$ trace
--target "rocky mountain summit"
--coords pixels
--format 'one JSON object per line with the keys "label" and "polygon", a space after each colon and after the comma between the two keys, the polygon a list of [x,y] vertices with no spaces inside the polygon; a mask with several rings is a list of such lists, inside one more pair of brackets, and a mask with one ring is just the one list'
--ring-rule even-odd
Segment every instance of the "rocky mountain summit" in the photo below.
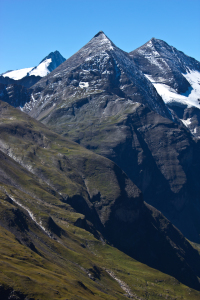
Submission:
{"label": "rocky mountain summit", "polygon": [[[66,60],[59,52],[60,51],[54,51],[56,52],[52,52],[42,60],[38,66],[31,69],[32,70],[27,73],[27,76],[33,76],[31,75],[37,76],[44,77],[55,69]],[[6,76],[5,74],[4,77]]]}
{"label": "rocky mountain summit", "polygon": [[135,50],[129,53],[136,64],[153,84],[164,101],[171,110],[189,129],[194,136],[199,137],[200,133],[199,123],[200,117],[200,62],[186,55],[172,46],[170,46],[164,41],[153,38],[147,43]]}
{"label": "rocky mountain summit", "polygon": [[[114,104],[121,101],[121,99],[125,99],[129,106],[134,102],[142,103],[146,105],[151,109],[162,115],[170,118],[170,114],[164,103],[149,80],[146,78],[133,62],[127,53],[115,46],[103,32],[99,32],[92,40],[50,74],[49,73],[48,80],[44,78],[33,87],[32,100],[22,110],[29,113],[34,117],[38,119],[45,118],[45,119],[56,118],[49,115],[51,110],[58,112],[61,116],[63,111],[66,116],[66,110],[71,111],[73,104],[75,98],[87,98],[87,94],[92,98],[98,97],[99,106],[101,102],[100,115],[97,108],[96,113],[100,116],[102,113],[111,115],[117,113],[121,108],[121,104],[115,105]],[[106,98],[111,99],[112,106],[106,104]],[[68,97],[69,101],[65,101]]]}
{"label": "rocky mountain summit", "polygon": [[[38,119],[58,133],[70,138],[91,150],[112,160],[120,166],[143,193],[145,201],[160,210],[171,222],[177,226],[186,237],[195,242],[200,242],[200,224],[198,212],[200,207],[199,194],[199,142],[194,140],[188,130],[183,123],[177,121],[155,89],[153,85],[142,72],[130,56],[115,46],[106,36],[103,32],[99,32],[92,40],[55,70],[32,87],[31,101],[24,105],[23,110],[33,117]],[[183,88],[183,82],[189,87],[186,80],[182,74],[179,90]],[[182,68],[186,68],[183,63]],[[174,81],[170,84],[175,85]]]}

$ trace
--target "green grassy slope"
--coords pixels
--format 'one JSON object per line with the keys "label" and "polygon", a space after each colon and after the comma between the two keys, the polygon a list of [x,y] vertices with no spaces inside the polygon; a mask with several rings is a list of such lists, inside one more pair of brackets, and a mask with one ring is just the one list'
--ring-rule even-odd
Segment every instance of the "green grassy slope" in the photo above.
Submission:
{"label": "green grassy slope", "polygon": [[[115,164],[107,159],[103,158],[52,132],[43,125],[1,101],[0,106],[1,121],[0,126],[0,201],[0,289],[1,299],[6,299],[13,293],[21,299],[71,299],[126,299],[128,295],[135,299],[198,299],[200,295],[198,291],[184,285],[174,278],[139,262],[110,245],[108,242],[117,243],[116,234],[120,240],[126,235],[126,231],[130,229],[130,245],[123,249],[126,253],[129,246],[133,247],[133,241],[137,238],[136,248],[145,245],[146,232],[140,231],[137,236],[137,228],[145,224],[146,228],[155,228],[161,238],[166,239],[165,245],[169,251],[162,258],[173,254],[175,258],[175,263],[180,261],[193,280],[190,262],[187,257],[190,252],[198,259],[197,253],[166,219],[143,203],[141,192]],[[151,235],[152,243],[150,249],[160,255],[162,248],[156,240],[158,236]],[[172,236],[175,232],[179,239],[178,245]],[[120,224],[122,231],[114,224]],[[148,256],[148,244],[146,250]]]}
{"label": "green grassy slope", "polygon": [[[133,299],[137,294],[138,299],[172,299],[199,299],[200,293],[192,289],[185,286],[172,277],[169,276],[138,262],[116,249],[94,238],[91,234],[84,230],[76,227],[72,224],[66,221],[56,221],[68,233],[62,235],[59,240],[54,240],[45,235],[36,224],[34,224],[24,212],[26,221],[28,226],[26,235],[37,235],[37,246],[35,251],[24,245],[9,231],[2,227],[0,231],[0,239],[1,243],[0,254],[0,282],[4,289],[4,295],[11,287],[17,296],[17,291],[30,298],[39,299],[126,299],[125,294],[133,295]],[[1,216],[9,213],[13,215],[13,209],[18,209],[16,206],[8,203],[1,194],[0,206],[1,212]],[[117,280],[122,280],[125,284],[126,291],[123,290]],[[111,276],[115,276],[116,280]]]}

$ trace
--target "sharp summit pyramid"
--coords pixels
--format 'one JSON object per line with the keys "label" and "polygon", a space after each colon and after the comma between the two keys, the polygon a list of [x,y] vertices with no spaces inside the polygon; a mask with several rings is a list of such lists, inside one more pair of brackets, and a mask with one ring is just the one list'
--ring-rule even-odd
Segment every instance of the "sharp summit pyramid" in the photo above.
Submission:
{"label": "sharp summit pyramid", "polygon": [[33,87],[32,101],[25,106],[23,110],[38,119],[48,118],[50,120],[57,110],[62,108],[66,110],[70,103],[69,98],[81,93],[83,95],[102,93],[110,98],[114,95],[125,101],[138,102],[146,105],[151,109],[164,116],[170,118],[170,114],[164,103],[149,80],[143,74],[138,68],[128,54],[115,46],[109,38],[101,31],[100,31],[81,49],[52,72],[48,77],[41,80]]}

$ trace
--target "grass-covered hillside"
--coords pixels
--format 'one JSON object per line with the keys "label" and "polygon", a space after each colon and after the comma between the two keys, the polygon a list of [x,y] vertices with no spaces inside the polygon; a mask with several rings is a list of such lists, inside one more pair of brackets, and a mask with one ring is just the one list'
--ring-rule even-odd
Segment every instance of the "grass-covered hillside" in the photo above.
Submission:
{"label": "grass-covered hillside", "polygon": [[72,142],[52,132],[45,126],[5,103],[0,101],[0,249],[0,299],[124,299],[128,298],[139,299],[199,299],[199,254],[173,225],[159,212],[143,202],[142,193],[118,166],[109,160],[91,152]]}

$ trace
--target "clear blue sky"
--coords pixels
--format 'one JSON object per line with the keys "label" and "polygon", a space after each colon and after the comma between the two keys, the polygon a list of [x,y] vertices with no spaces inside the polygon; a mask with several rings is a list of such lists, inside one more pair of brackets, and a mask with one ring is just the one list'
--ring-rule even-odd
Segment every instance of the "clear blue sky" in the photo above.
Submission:
{"label": "clear blue sky", "polygon": [[144,44],[153,37],[164,40],[169,44],[200,61],[200,0],[106,0],[14,0],[0,0],[0,73],[10,70],[36,66],[42,59],[52,51],[58,50],[65,58],[69,58],[92,38],[98,31],[103,30],[108,37],[119,47],[125,51],[129,52]]}

